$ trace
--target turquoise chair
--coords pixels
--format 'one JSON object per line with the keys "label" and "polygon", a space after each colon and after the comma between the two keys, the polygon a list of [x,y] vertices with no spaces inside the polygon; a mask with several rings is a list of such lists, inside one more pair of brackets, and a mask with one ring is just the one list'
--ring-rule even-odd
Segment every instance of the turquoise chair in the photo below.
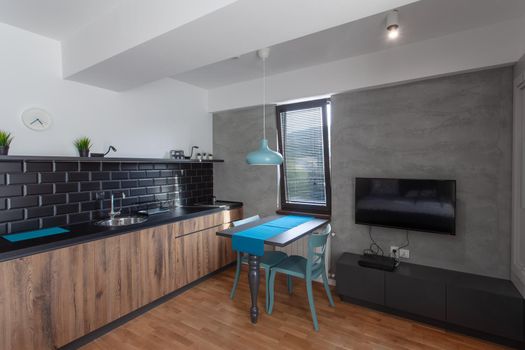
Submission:
{"label": "turquoise chair", "polygon": [[[272,266],[276,265],[289,256],[285,253],[280,251],[265,251],[263,256],[260,259],[260,267],[265,270],[266,288],[266,296],[265,309],[268,313],[269,301],[269,295],[268,290],[269,282],[270,270]],[[237,252],[237,256],[236,269],[233,286],[230,295],[230,299],[234,299],[241,272],[241,264],[248,264],[248,260],[247,256],[242,256],[241,252]],[[238,226],[259,220],[260,219],[259,214],[251,217],[233,222],[233,226]]]}
{"label": "turquoise chair", "polygon": [[312,288],[312,280],[322,276],[324,286],[330,305],[335,307],[328,282],[325,265],[325,255],[327,238],[331,231],[331,227],[328,223],[322,233],[310,235],[308,242],[308,258],[300,256],[292,255],[271,268],[270,285],[270,304],[268,312],[270,315],[273,311],[274,299],[274,291],[275,277],[278,272],[287,275],[288,289],[289,293],[292,294],[292,288],[291,277],[296,277],[305,279],[309,304],[315,331],[319,330],[318,322],[315,307]]}

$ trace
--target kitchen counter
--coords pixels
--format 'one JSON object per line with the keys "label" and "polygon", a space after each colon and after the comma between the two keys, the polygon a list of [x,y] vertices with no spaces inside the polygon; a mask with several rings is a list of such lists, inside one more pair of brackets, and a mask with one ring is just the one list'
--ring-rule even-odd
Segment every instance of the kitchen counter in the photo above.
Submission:
{"label": "kitchen counter", "polygon": [[106,227],[95,225],[94,222],[65,226],[60,226],[69,230],[70,232],[12,243],[0,237],[0,262],[13,259],[44,252],[55,249],[69,246],[109,237],[139,230],[211,214],[225,210],[242,207],[242,203],[236,202],[227,202],[221,201],[216,203],[224,206],[222,207],[208,207],[204,206],[186,207],[178,207],[168,212],[150,216],[147,221],[139,224],[117,227]]}

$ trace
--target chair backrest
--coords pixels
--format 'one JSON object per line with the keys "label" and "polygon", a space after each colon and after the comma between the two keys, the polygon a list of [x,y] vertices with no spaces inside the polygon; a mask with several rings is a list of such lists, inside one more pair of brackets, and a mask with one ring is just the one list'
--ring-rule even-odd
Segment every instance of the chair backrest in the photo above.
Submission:
{"label": "chair backrest", "polygon": [[238,226],[252,222],[256,221],[260,219],[260,217],[259,215],[255,215],[250,217],[235,221],[232,223],[234,227]]}
{"label": "chair backrest", "polygon": [[331,225],[327,224],[320,233],[310,235],[308,242],[308,247],[307,272],[307,276],[312,276],[313,273],[316,274],[320,271],[325,268],[325,261],[326,245],[328,237],[331,232]]}

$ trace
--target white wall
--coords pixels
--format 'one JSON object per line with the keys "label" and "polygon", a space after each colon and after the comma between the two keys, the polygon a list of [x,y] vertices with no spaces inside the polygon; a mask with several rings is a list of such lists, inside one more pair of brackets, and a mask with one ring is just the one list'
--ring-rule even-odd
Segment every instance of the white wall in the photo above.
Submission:
{"label": "white wall", "polygon": [[[336,93],[418,79],[516,62],[525,51],[525,18],[497,23],[493,25],[470,30],[365,55],[354,57],[275,75],[268,77],[268,101],[273,104],[295,99]],[[261,104],[261,81],[258,79],[209,90],[209,110],[213,112]],[[268,65],[271,72],[271,56]]]}
{"label": "white wall", "polygon": [[[212,118],[207,112],[208,96],[205,90],[170,79],[165,79],[122,93],[118,93],[61,79],[60,43],[4,24],[0,25],[0,129],[11,131],[15,138],[11,147],[11,154],[26,155],[76,155],[71,141],[80,136],[92,137],[95,152],[102,152],[110,143],[118,148],[117,156],[164,157],[171,148],[188,150],[190,146],[196,144],[206,151],[212,151]],[[52,114],[54,123],[49,130],[42,132],[33,132],[21,124],[20,113],[28,107],[42,107]]]}

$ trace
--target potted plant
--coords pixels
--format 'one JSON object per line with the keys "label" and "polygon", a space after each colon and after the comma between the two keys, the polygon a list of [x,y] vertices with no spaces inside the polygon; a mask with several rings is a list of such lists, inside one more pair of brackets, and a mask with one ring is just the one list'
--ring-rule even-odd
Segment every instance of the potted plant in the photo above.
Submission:
{"label": "potted plant", "polygon": [[13,138],[9,132],[2,130],[0,130],[0,155],[8,155],[9,147],[13,139]]}
{"label": "potted plant", "polygon": [[87,157],[89,156],[89,152],[92,145],[90,138],[86,137],[83,137],[79,138],[74,141],[74,145],[77,149],[80,157]]}

